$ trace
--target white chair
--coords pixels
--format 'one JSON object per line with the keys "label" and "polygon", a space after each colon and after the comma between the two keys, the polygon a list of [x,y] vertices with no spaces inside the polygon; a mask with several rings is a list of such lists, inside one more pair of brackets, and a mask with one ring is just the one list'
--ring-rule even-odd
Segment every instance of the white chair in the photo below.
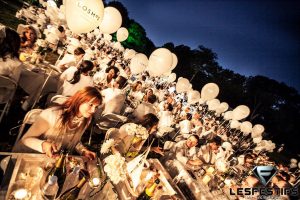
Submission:
{"label": "white chair", "polygon": [[101,117],[99,121],[97,121],[97,126],[100,130],[101,131],[106,132],[108,129],[113,128],[118,128],[128,120],[127,117],[112,113],[108,113],[110,114],[105,114]]}
{"label": "white chair", "polygon": [[16,139],[14,146],[15,146],[22,136],[23,136],[26,125],[30,125],[34,123],[37,118],[42,111],[42,109],[33,109],[29,111],[28,111],[25,116],[23,120],[22,125],[20,127],[17,138]]}
{"label": "white chair", "polygon": [[10,107],[11,104],[14,97],[15,92],[17,87],[17,83],[15,81],[8,77],[0,75],[0,104],[4,105],[2,106],[4,107],[0,109],[0,124],[4,116],[8,114]]}

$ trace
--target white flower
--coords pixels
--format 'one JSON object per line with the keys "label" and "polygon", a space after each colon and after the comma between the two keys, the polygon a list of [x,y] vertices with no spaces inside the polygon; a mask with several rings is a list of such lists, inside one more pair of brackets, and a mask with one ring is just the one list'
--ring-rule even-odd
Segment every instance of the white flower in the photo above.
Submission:
{"label": "white flower", "polygon": [[132,123],[128,123],[126,126],[126,131],[128,135],[130,135],[141,138],[144,140],[147,139],[149,134],[148,133],[147,129],[144,127],[143,126]]}
{"label": "white flower", "polygon": [[149,135],[147,129],[144,127],[140,125],[139,124],[136,130],[136,134],[134,134],[138,137],[142,138],[143,140],[147,139]]}
{"label": "white flower", "polygon": [[110,149],[113,145],[115,141],[113,140],[115,139],[109,139],[105,141],[102,146],[100,151],[102,155],[103,154],[108,153]]}
{"label": "white flower", "polygon": [[37,45],[44,48],[47,47],[47,42],[44,40],[40,39],[39,38],[36,42]]}
{"label": "white flower", "polygon": [[118,184],[120,181],[124,181],[126,178],[126,169],[125,158],[120,155],[120,153],[116,153],[105,158],[104,160],[106,164],[104,167],[104,171],[105,171],[107,175],[114,184]]}

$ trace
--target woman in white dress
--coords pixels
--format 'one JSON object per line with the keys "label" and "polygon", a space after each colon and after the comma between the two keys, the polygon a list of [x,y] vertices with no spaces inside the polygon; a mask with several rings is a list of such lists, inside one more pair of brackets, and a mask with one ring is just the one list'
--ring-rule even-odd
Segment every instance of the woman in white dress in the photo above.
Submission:
{"label": "woman in white dress", "polygon": [[52,157],[54,153],[59,151],[60,148],[66,149],[71,152],[75,149],[79,154],[94,160],[96,154],[90,151],[82,145],[81,140],[82,135],[90,123],[93,115],[96,109],[102,102],[102,97],[98,89],[91,87],[87,87],[79,91],[65,102],[61,105],[43,110],[41,114],[28,130],[23,137],[16,145],[13,150],[15,152],[45,153],[47,156]]}
{"label": "woman in white dress", "polygon": [[74,95],[77,91],[84,88],[85,87],[89,86],[93,86],[93,79],[90,75],[89,77],[89,73],[93,68],[94,66],[92,62],[87,60],[84,60],[81,64],[78,69],[74,66],[70,67],[61,74],[60,79],[60,83],[62,83],[62,84],[59,88],[57,93],[64,96],[70,96]]}

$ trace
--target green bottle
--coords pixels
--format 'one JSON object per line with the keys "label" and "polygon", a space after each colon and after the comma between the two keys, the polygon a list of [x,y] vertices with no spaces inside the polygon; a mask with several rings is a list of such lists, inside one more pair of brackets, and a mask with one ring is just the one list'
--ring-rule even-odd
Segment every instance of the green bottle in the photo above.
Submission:
{"label": "green bottle", "polygon": [[63,150],[62,150],[60,154],[60,156],[56,162],[55,165],[50,171],[47,177],[46,181],[48,181],[51,176],[56,176],[57,178],[57,183],[59,188],[58,189],[57,196],[59,195],[63,187],[66,177],[66,165],[65,163],[67,151]]}
{"label": "green bottle", "polygon": [[60,200],[76,200],[79,194],[81,189],[87,181],[86,177],[84,176],[79,182],[76,186],[68,190],[63,194],[61,196],[59,199]]}
{"label": "green bottle", "polygon": [[152,196],[153,197],[154,196],[154,192],[157,186],[160,182],[159,178],[158,180],[157,178],[154,183],[149,187],[146,188],[137,198],[137,200],[150,200]]}

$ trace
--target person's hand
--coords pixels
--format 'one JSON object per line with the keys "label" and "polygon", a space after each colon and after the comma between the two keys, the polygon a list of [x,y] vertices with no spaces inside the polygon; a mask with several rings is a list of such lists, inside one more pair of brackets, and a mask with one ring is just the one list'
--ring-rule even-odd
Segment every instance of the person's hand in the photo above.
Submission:
{"label": "person's hand", "polygon": [[90,160],[92,160],[96,158],[96,153],[88,150],[86,149],[85,148],[82,152],[82,155]]}
{"label": "person's hand", "polygon": [[47,141],[46,141],[42,143],[42,150],[48,157],[52,158],[54,153],[58,151],[58,150],[55,144],[51,143]]}
{"label": "person's hand", "polygon": [[164,152],[161,147],[152,147],[151,150],[154,151],[154,152],[159,154],[163,156],[164,154]]}

